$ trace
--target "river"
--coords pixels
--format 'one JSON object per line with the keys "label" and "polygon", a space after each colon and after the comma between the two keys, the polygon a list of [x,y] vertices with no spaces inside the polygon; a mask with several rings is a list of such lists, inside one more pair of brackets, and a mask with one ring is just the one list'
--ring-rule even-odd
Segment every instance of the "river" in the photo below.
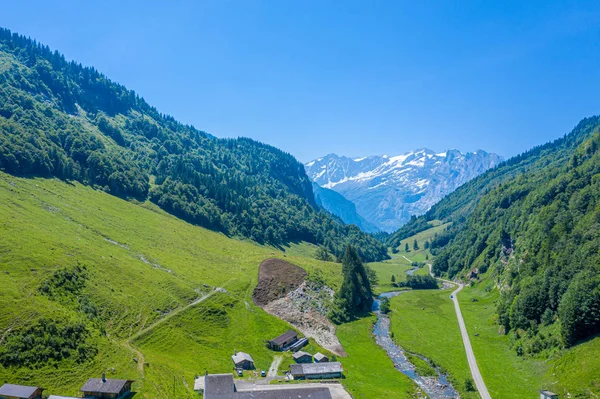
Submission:
{"label": "river", "polygon": [[385,297],[390,298],[407,291],[396,291],[381,294],[373,303],[373,310],[377,316],[377,321],[374,327],[373,332],[376,338],[376,342],[385,350],[394,363],[395,368],[416,382],[419,387],[432,399],[448,399],[460,397],[458,393],[447,380],[446,376],[436,369],[437,377],[424,377],[417,374],[415,366],[406,358],[404,350],[395,344],[390,337],[389,333],[390,321],[388,316],[380,313],[379,309],[381,298]]}

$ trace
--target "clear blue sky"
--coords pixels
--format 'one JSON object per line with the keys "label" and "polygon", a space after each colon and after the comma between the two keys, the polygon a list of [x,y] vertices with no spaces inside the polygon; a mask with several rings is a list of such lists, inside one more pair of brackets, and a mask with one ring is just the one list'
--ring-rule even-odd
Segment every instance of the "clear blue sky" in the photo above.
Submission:
{"label": "clear blue sky", "polygon": [[397,154],[417,148],[474,150],[479,148],[509,156],[567,133],[583,117],[600,113],[600,1],[337,1],[324,0],[223,1],[4,1],[0,15],[0,25],[36,39],[86,65],[90,65],[142,95],[150,104],[182,121],[220,137],[246,136],[275,145],[306,161],[331,152],[343,155]]}

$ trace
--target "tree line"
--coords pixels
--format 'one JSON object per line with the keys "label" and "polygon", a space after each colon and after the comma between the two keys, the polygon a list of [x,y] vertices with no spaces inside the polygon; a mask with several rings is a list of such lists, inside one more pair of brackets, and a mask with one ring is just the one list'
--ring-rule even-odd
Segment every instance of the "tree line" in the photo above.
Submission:
{"label": "tree line", "polygon": [[[513,348],[521,355],[548,356],[563,347],[571,346],[583,339],[600,332],[600,170],[600,117],[583,119],[569,135],[510,160],[462,187],[438,204],[425,219],[447,215],[445,221],[452,221],[452,227],[432,239],[430,250],[436,257],[432,268],[436,274],[451,277],[462,275],[476,268],[501,289],[501,297],[497,305],[498,319],[504,331],[510,335]],[[412,222],[414,227],[423,222]],[[484,193],[475,192],[484,188]]]}
{"label": "tree line", "polygon": [[123,198],[148,199],[167,211],[189,222],[234,236],[246,237],[261,243],[276,245],[302,240],[319,244],[327,248],[334,256],[341,257],[346,246],[352,242],[365,262],[388,258],[384,244],[354,226],[349,226],[317,207],[310,182],[301,163],[289,154],[251,139],[219,139],[158,112],[134,92],[112,81],[94,69],[66,60],[61,54],[28,38],[0,28],[0,141],[0,171],[23,176],[33,175],[78,181]]}

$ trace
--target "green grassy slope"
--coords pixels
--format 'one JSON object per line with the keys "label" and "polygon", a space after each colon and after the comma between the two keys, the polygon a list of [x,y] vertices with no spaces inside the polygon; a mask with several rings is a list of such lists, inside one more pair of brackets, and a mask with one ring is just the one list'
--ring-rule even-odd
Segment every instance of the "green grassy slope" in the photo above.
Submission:
{"label": "green grassy slope", "polygon": [[[598,393],[592,388],[600,385],[600,360],[597,355],[600,345],[600,337],[596,337],[567,350],[563,350],[546,360],[521,357],[510,347],[510,337],[499,333],[500,327],[497,323],[496,306],[499,294],[496,288],[486,289],[491,283],[486,275],[482,275],[482,283],[469,287],[465,287],[458,297],[480,370],[493,398],[533,398],[540,389],[549,389],[562,395],[578,398],[589,398]],[[448,298],[450,291],[413,290],[391,299],[391,330],[397,343],[409,351],[426,356],[447,371],[459,389],[463,389],[463,382],[470,374],[452,302]],[[381,265],[389,264],[399,258],[389,261],[371,264],[378,272],[380,280],[386,271]],[[462,392],[465,399],[474,394]],[[426,273],[424,267],[415,273]],[[414,236],[405,240],[412,243]],[[418,234],[427,234],[431,229]]]}
{"label": "green grassy slope", "polygon": [[425,356],[449,374],[449,378],[453,385],[461,394],[465,398],[477,398],[477,394],[464,392],[464,381],[471,376],[452,302],[448,299],[451,290],[412,290],[391,299],[391,331],[394,335],[395,342],[405,350]]}
{"label": "green grassy slope", "polygon": [[[171,397],[192,397],[193,375],[205,372],[226,372],[232,369],[229,356],[236,349],[252,353],[258,368],[267,368],[274,354],[263,347],[263,341],[290,328],[287,324],[267,314],[252,303],[251,296],[257,281],[258,264],[267,257],[283,257],[309,271],[319,269],[328,284],[337,289],[340,282],[340,264],[320,262],[304,255],[313,253],[313,248],[304,244],[293,244],[286,253],[274,248],[236,240],[183,222],[148,203],[134,204],[76,183],[72,184],[53,179],[23,179],[0,173],[0,309],[0,342],[18,333],[41,317],[60,321],[85,323],[91,334],[87,342],[97,347],[99,353],[83,363],[77,363],[73,358],[31,367],[0,367],[0,381],[43,385],[52,393],[74,395],[88,377],[98,376],[105,370],[109,377],[136,379],[134,388],[142,398]],[[350,356],[347,364],[355,371],[343,382],[351,387],[361,386],[356,398],[369,398],[368,391],[384,392],[377,381],[366,377],[372,368],[383,370],[389,366],[389,359],[382,353],[374,360],[365,363],[352,356],[364,347],[378,348],[367,328],[340,336]],[[63,293],[49,298],[38,290],[58,270],[71,269],[76,265],[86,266],[87,274],[84,286],[77,296],[84,297],[96,307],[98,316],[88,320],[76,298]],[[403,397],[402,392],[411,390],[412,383],[401,374],[391,370],[386,394]],[[210,291],[214,294],[194,306],[184,308]],[[221,287],[227,292],[214,292],[214,287]],[[315,346],[310,350],[326,352]]]}
{"label": "green grassy slope", "polygon": [[[426,241],[431,241],[436,235],[444,232],[452,223],[442,223],[436,220],[435,221],[429,222],[430,228],[401,241],[397,248],[399,249],[398,255],[403,256],[409,259],[413,262],[422,262],[426,261],[426,256],[431,257],[431,253],[429,249],[425,249],[424,245]],[[416,250],[412,247],[416,239],[419,248]],[[409,246],[409,251],[405,251],[405,245],[407,242]]]}
{"label": "green grassy slope", "polygon": [[572,348],[565,352],[559,357],[550,362],[550,366],[545,375],[546,387],[564,397],[569,395],[573,398],[581,399],[598,397],[600,384],[600,358],[598,355],[600,352],[600,337],[597,336]]}
{"label": "green grassy slope", "polygon": [[495,319],[495,302],[499,296],[496,290],[486,292],[479,287],[465,287],[458,296],[462,312],[479,368],[490,393],[495,398],[527,398],[536,397],[540,389],[547,388],[543,376],[548,367],[545,361],[519,357],[514,350],[510,349],[508,336],[499,334],[499,327]]}
{"label": "green grassy slope", "polygon": [[[437,220],[429,222],[430,228],[402,241],[398,248],[399,252],[395,254],[390,252],[390,259],[378,262],[369,263],[369,266],[375,270],[379,279],[379,283],[375,288],[376,293],[398,290],[398,288],[391,285],[391,276],[394,275],[396,282],[406,281],[406,271],[412,269],[411,262],[425,262],[426,258],[433,259],[429,250],[424,248],[424,243],[431,240],[436,234],[440,234],[450,225],[449,223],[443,224]],[[414,275],[425,275],[429,273],[429,267],[423,267],[416,271]],[[413,244],[415,239],[417,240],[419,249],[414,251]],[[409,243],[409,252],[405,251],[405,243]]]}
{"label": "green grassy slope", "polygon": [[374,316],[341,325],[336,333],[349,356],[343,360],[344,369],[347,379],[343,382],[354,398],[387,398],[415,397],[416,386],[403,374],[394,369],[393,363],[382,348],[375,343],[372,334],[372,328],[376,320]]}
{"label": "green grassy slope", "polygon": [[409,261],[396,254],[391,254],[391,259],[385,261],[369,263],[369,265],[377,274],[379,280],[379,284],[373,288],[374,292],[378,293],[396,290],[399,289],[391,285],[391,276],[393,275],[396,282],[406,281],[406,271],[413,268]]}

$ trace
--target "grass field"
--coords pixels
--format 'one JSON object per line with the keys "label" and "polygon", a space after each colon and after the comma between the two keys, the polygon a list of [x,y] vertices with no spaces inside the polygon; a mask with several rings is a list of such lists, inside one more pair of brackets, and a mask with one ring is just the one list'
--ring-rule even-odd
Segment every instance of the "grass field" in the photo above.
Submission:
{"label": "grass field", "polygon": [[395,297],[390,300],[392,310],[390,314],[391,326],[391,332],[396,343],[407,351],[423,355],[449,373],[450,380],[463,398],[478,398],[477,394],[472,392],[465,392],[464,387],[465,380],[471,377],[453,305],[449,297],[451,290],[412,290]]}
{"label": "grass field", "polygon": [[[194,375],[206,372],[226,372],[232,369],[230,356],[235,349],[252,353],[258,369],[268,368],[274,354],[265,348],[263,342],[288,329],[289,325],[263,311],[252,303],[251,296],[256,283],[259,264],[268,257],[283,257],[309,271],[319,270],[328,285],[337,288],[341,281],[340,264],[317,261],[313,258],[315,247],[304,243],[294,244],[281,250],[237,240],[191,225],[163,212],[149,203],[138,204],[122,200],[88,187],[52,179],[22,179],[0,173],[0,306],[0,336],[11,336],[41,317],[68,322],[83,321],[91,332],[89,342],[97,346],[98,354],[84,363],[66,360],[35,367],[0,367],[0,380],[47,387],[49,394],[75,395],[86,380],[106,372],[108,377],[135,379],[134,389],[140,398],[174,397],[198,397],[192,390]],[[340,360],[350,373],[343,382],[359,398],[380,397],[369,392],[395,393],[394,397],[408,397],[413,388],[412,382],[395,371],[386,355],[376,344],[370,333],[371,319],[365,319],[340,328],[340,337],[350,357]],[[70,269],[77,265],[86,266],[87,274],[84,287],[76,296],[87,298],[98,310],[97,318],[89,321],[77,301],[66,294],[52,297],[43,294],[38,290],[59,270]],[[185,307],[216,287],[221,287],[227,292],[217,292],[196,306]],[[382,385],[379,379],[370,378],[374,373],[382,373],[391,382]],[[312,343],[308,350],[327,352]],[[280,369],[290,362],[287,358]]]}
{"label": "grass field", "polygon": [[382,348],[377,345],[373,338],[372,327],[376,320],[375,315],[339,326],[337,334],[342,344],[348,353],[348,357],[342,360],[346,379],[343,383],[355,398],[411,398],[415,394],[416,386],[408,377],[394,369],[393,363]]}
{"label": "grass field", "polygon": [[[414,262],[426,262],[426,258],[432,259],[431,255],[428,249],[424,249],[424,243],[432,239],[434,235],[443,231],[449,224],[443,224],[438,221],[431,221],[432,228],[422,232],[414,236],[402,241],[399,247],[399,252],[395,254],[390,251],[389,255],[391,259],[380,262],[369,263],[369,266],[375,270],[379,279],[379,285],[373,290],[378,293],[397,290],[398,288],[391,285],[391,278],[393,274],[396,282],[406,281],[406,272],[412,268],[411,264]],[[429,274],[429,270],[426,266],[414,272],[417,275],[424,275]],[[413,249],[413,245],[416,238],[419,247],[418,251]],[[405,251],[405,243],[409,243],[409,252]]]}
{"label": "grass field", "polygon": [[495,302],[498,298],[497,289],[486,293],[482,283],[474,287],[465,287],[458,296],[465,322],[471,338],[471,343],[482,375],[492,397],[497,398],[529,398],[538,396],[541,388],[549,388],[544,385],[544,375],[548,368],[547,362],[519,357],[514,350],[510,349],[507,335],[498,334],[499,327],[495,322]]}
{"label": "grass field", "polygon": [[545,387],[562,396],[559,397],[568,397],[580,399],[600,397],[600,337],[597,336],[563,352],[560,357],[551,360],[547,371],[544,377],[545,383]]}
{"label": "grass field", "polygon": [[373,262],[368,264],[377,274],[380,283],[374,288],[374,292],[376,293],[398,290],[398,288],[391,285],[391,276],[394,275],[396,282],[406,281],[406,271],[412,269],[410,262],[398,255],[390,253],[391,259],[379,262]]}

